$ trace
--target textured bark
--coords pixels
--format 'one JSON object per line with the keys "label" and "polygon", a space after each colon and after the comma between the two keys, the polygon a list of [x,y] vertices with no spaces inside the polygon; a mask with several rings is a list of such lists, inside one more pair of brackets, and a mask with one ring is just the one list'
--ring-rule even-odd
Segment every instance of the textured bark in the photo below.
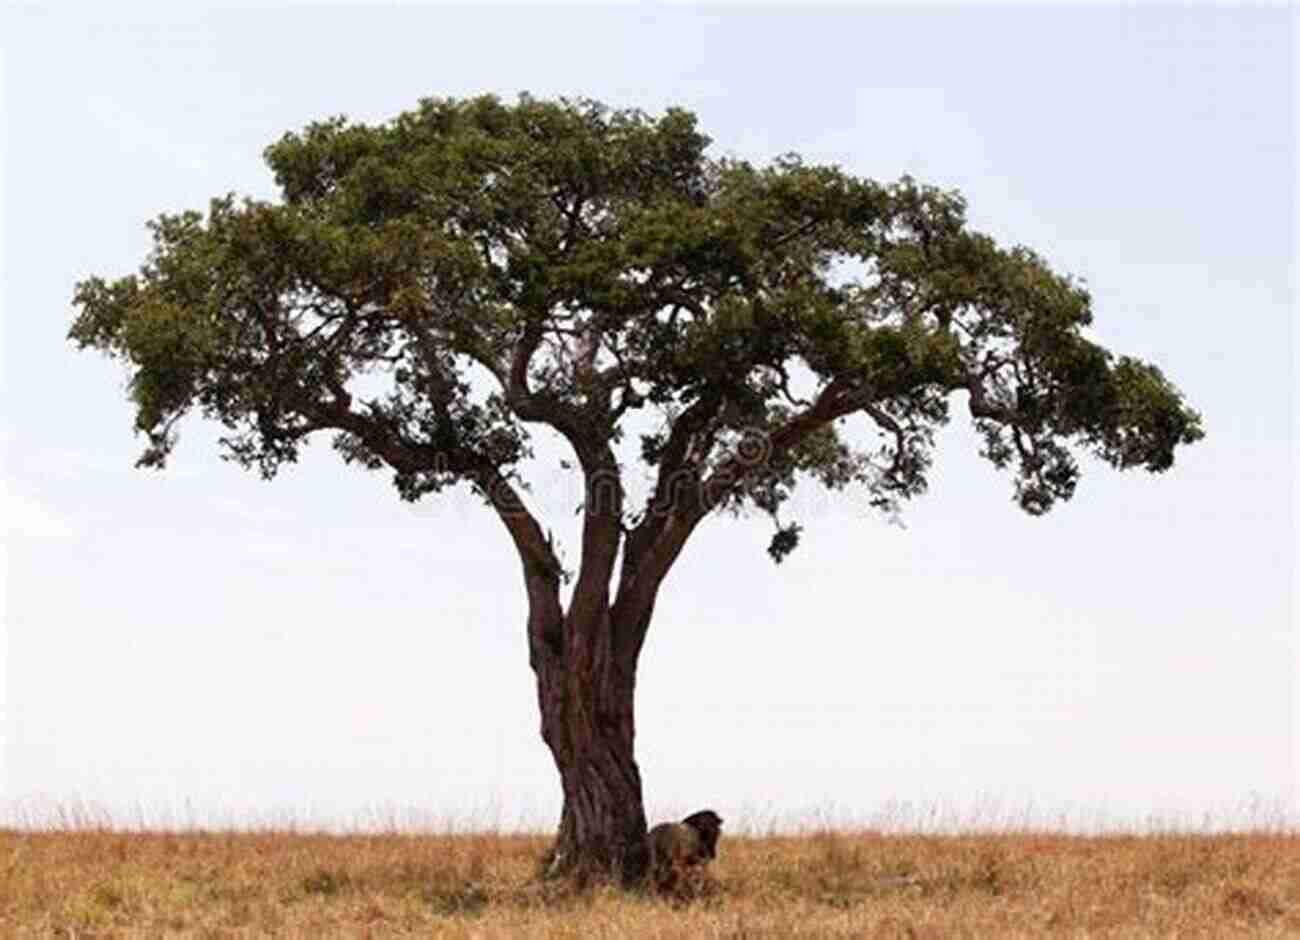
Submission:
{"label": "textured bark", "polygon": [[566,625],[562,656],[551,650],[533,665],[537,676],[543,735],[562,779],[563,809],[555,844],[543,863],[545,876],[572,878],[580,883],[608,880],[630,885],[643,878],[647,863],[646,826],[641,779],[634,752],[635,653],[615,657],[608,611],[589,623],[575,622],[572,613]]}

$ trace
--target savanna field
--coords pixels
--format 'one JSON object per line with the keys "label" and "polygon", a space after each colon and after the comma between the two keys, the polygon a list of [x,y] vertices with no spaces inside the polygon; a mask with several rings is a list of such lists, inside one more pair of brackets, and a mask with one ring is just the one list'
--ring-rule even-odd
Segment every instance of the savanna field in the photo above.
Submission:
{"label": "savanna field", "polygon": [[582,892],[536,879],[537,860],[548,844],[546,836],[498,834],[420,835],[323,835],[279,831],[154,833],[83,829],[0,832],[0,935],[7,937],[387,937],[391,936],[592,938],[921,937],[1300,937],[1300,833],[1075,836],[1023,833],[940,836],[827,831],[802,835],[724,836],[705,888],[690,902],[600,888]]}

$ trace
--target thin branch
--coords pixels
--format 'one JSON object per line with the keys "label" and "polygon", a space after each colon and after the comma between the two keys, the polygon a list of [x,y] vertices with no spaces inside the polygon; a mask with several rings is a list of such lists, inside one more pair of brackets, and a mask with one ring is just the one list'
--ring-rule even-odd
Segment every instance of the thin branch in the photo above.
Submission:
{"label": "thin branch", "polygon": [[812,230],[822,220],[814,218],[810,219],[793,229],[773,239],[768,247],[775,248]]}

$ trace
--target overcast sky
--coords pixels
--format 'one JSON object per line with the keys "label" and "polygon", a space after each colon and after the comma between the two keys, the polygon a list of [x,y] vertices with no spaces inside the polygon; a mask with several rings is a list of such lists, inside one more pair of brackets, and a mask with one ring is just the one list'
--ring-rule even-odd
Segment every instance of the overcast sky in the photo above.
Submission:
{"label": "overcast sky", "polygon": [[[134,271],[149,249],[145,220],[227,193],[275,195],[260,151],[286,131],[333,114],[380,122],[432,95],[581,95],[656,112],[674,104],[694,110],[716,153],[762,162],[789,150],[881,180],[912,176],[966,194],[972,226],[1035,250],[1091,287],[1098,338],[1112,349],[1156,361],[1203,414],[1208,436],[1160,478],[1089,464],[1074,500],[1035,520],[1014,508],[1010,480],[976,456],[977,442],[960,410],[943,438],[929,493],[906,508],[901,529],[872,516],[861,494],[833,500],[809,487],[798,497],[803,545],[778,569],[766,555],[770,522],[711,517],[666,583],[640,670],[638,751],[651,818],[711,806],[736,823],[899,820],[935,808],[969,818],[1118,823],[1228,816],[1297,799],[1293,366],[1294,22],[1285,8],[703,8],[309,7],[125,14],[3,13],[3,516],[6,532],[3,800],[18,816],[80,801],[110,808],[118,820],[553,825],[559,807],[558,777],[539,736],[517,561],[498,521],[465,491],[407,506],[382,475],[347,469],[323,442],[271,484],[218,460],[213,427],[191,420],[165,473],[132,469],[139,451],[120,367],[66,342],[75,280]],[[553,462],[538,462],[537,503],[571,546],[576,489]]]}

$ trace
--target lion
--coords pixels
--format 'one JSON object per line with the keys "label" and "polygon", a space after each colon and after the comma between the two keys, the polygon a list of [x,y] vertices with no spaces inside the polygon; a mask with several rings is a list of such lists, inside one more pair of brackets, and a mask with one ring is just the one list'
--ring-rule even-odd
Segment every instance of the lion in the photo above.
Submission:
{"label": "lion", "polygon": [[687,817],[680,822],[659,824],[651,829],[648,834],[650,877],[652,886],[659,892],[680,891],[688,887],[688,881],[695,881],[702,877],[705,864],[716,857],[717,844],[723,819],[711,810],[702,810]]}

